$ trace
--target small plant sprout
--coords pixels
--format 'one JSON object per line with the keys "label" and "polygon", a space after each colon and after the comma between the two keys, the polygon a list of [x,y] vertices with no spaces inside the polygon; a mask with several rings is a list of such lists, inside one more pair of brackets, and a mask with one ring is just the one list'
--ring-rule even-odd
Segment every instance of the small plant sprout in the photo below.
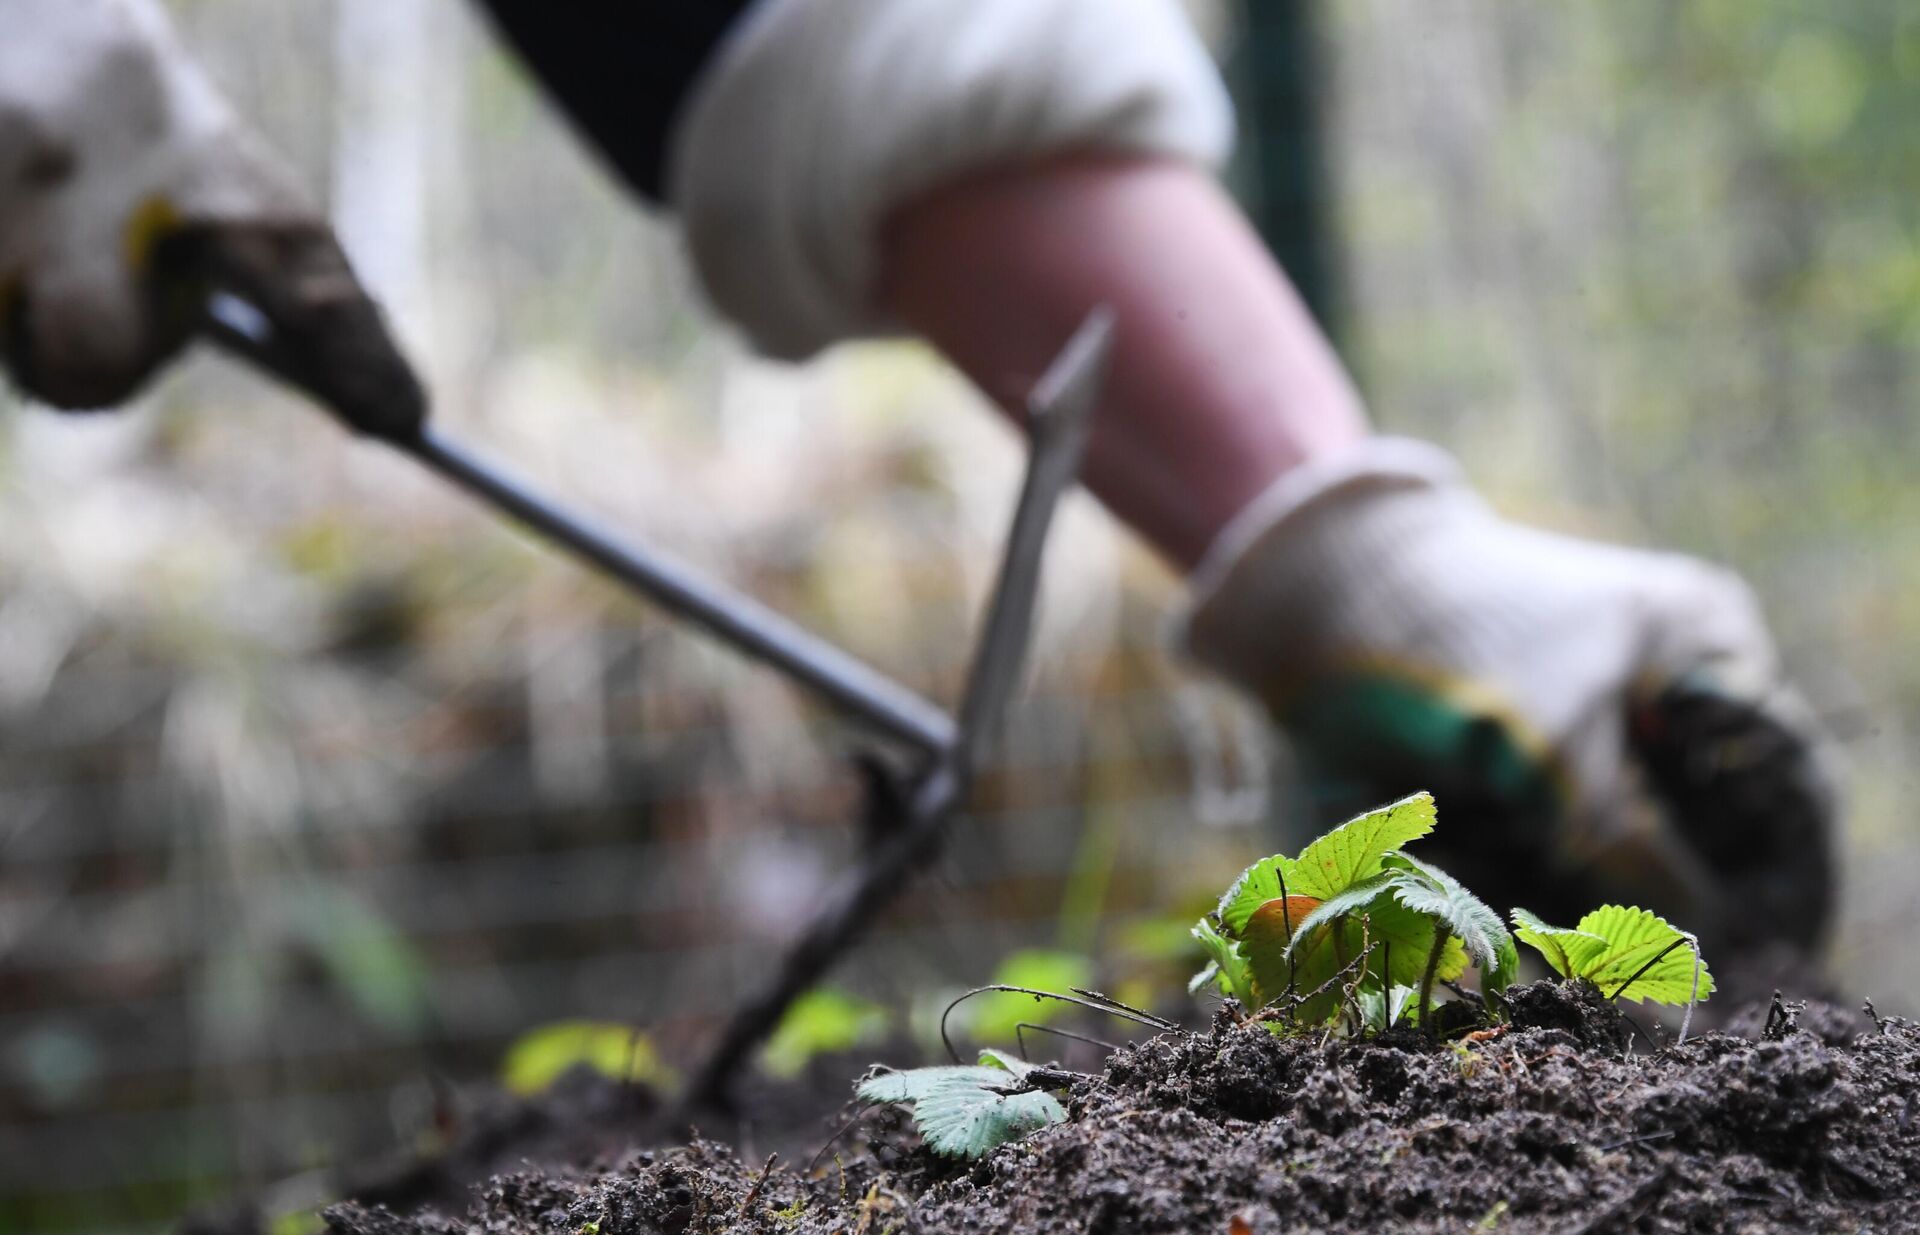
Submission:
{"label": "small plant sprout", "polygon": [[1471,962],[1481,968],[1484,992],[1495,997],[1511,983],[1519,963],[1512,938],[1496,913],[1444,872],[1399,850],[1434,830],[1436,810],[1431,795],[1419,793],[1351,820],[1309,844],[1296,858],[1276,854],[1249,867],[1224,895],[1215,914],[1198,922],[1192,932],[1211,958],[1189,989],[1213,985],[1280,1028],[1311,1028],[1347,1015],[1358,1033],[1390,1027],[1409,1012],[1424,1027],[1438,981],[1457,979]]}
{"label": "small plant sprout", "polygon": [[[955,1064],[879,1074],[859,1084],[855,1095],[866,1102],[909,1106],[916,1126],[931,1149],[944,1155],[975,1158],[1040,1128],[1066,1119],[1064,1109],[1048,1091],[1062,1089],[1085,1075],[1035,1063],[995,1050],[982,1050],[975,1066],[961,1065],[950,1036],[948,1021],[956,1009],[974,997],[1008,995],[1075,1006],[1115,1017],[1161,1032],[1177,1032],[1177,1023],[1120,1002],[1095,990],[1078,987],[1062,993],[998,983],[972,989],[950,1002],[940,1020],[940,1035]],[[1066,1037],[1112,1049],[1116,1047],[1086,1036],[1057,1030]]]}
{"label": "small plant sprout", "polygon": [[1712,995],[1715,983],[1701,956],[1697,938],[1644,909],[1608,904],[1585,915],[1575,928],[1552,927],[1525,909],[1513,909],[1512,919],[1518,938],[1539,952],[1562,978],[1590,981],[1610,999],[1629,998],[1689,1008],[1678,1037],[1684,1041],[1694,1005]]}
{"label": "small plant sprout", "polygon": [[1395,985],[1385,990],[1375,989],[1361,990],[1358,995],[1362,1016],[1363,1033],[1376,1035],[1403,1023],[1414,1010],[1417,988],[1405,985]]}
{"label": "small plant sprout", "polygon": [[[1518,972],[1519,956],[1512,936],[1492,909],[1444,871],[1404,854],[1390,854],[1384,861],[1391,871],[1386,877],[1393,896],[1400,905],[1429,917],[1437,926],[1417,993],[1417,1008],[1422,1018],[1431,1004],[1432,988],[1440,966],[1445,962],[1445,946],[1456,939],[1481,971],[1483,991],[1496,996],[1512,984]],[[1441,939],[1440,929],[1451,938]]]}
{"label": "small plant sprout", "polygon": [[1067,1117],[1056,1097],[1028,1083],[1038,1067],[998,1051],[986,1050],[977,1066],[938,1066],[881,1074],[860,1084],[857,1097],[870,1103],[907,1105],[917,1129],[932,1151],[951,1157],[979,1158],[996,1148]]}

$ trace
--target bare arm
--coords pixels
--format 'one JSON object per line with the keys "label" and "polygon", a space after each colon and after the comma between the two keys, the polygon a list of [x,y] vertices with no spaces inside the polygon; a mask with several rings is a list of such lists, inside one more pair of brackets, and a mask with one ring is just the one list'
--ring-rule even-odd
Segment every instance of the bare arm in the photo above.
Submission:
{"label": "bare arm", "polygon": [[1196,566],[1223,526],[1284,472],[1367,433],[1360,400],[1333,350],[1247,222],[1208,174],[1184,160],[1081,156],[995,169],[923,195],[891,215],[884,232],[879,295],[888,313],[930,339],[1003,407],[1014,410],[1051,353],[1092,306],[1105,302],[1119,313],[1120,339],[1086,467],[1089,486],[1115,513],[1184,570]]}

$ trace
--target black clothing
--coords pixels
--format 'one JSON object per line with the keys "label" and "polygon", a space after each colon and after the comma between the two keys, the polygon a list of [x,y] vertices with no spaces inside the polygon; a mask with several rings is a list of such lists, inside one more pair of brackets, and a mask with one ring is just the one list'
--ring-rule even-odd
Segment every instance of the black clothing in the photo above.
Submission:
{"label": "black clothing", "polygon": [[672,124],[687,93],[728,30],[756,0],[480,0],[501,33],[577,128],[639,193],[656,202],[663,200],[666,147]]}

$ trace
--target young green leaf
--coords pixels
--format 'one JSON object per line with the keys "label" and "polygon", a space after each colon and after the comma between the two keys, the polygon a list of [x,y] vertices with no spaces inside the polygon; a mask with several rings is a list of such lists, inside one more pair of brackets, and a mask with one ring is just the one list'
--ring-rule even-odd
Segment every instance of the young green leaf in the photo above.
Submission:
{"label": "young green leaf", "polygon": [[1386,858],[1395,899],[1405,907],[1434,918],[1460,940],[1469,958],[1489,974],[1503,973],[1508,983],[1517,964],[1517,950],[1498,914],[1446,872],[1403,853]]}
{"label": "young green leaf", "polygon": [[[1309,897],[1293,897],[1291,901],[1305,904],[1310,911],[1301,916],[1296,905],[1291,907],[1292,930],[1290,935],[1283,934],[1278,937],[1286,954],[1296,954],[1315,944],[1323,928],[1335,919],[1364,910],[1388,893],[1392,876],[1384,872],[1354,884],[1326,900],[1317,901]],[[1250,922],[1249,936],[1262,919],[1272,920],[1273,916],[1264,906]]]}
{"label": "young green leaf", "polygon": [[1316,1024],[1333,1015],[1348,996],[1405,984],[1430,991],[1435,981],[1459,976],[1472,958],[1482,965],[1488,987],[1496,993],[1510,983],[1517,968],[1517,951],[1502,919],[1449,876],[1399,852],[1402,846],[1434,830],[1435,810],[1431,795],[1419,793],[1351,820],[1309,844],[1296,859],[1277,854],[1248,867],[1220,901],[1218,930],[1195,931],[1216,962],[1199,980],[1251,987],[1252,999],[1238,995],[1252,1009],[1283,1003],[1282,1012],[1297,1025]]}
{"label": "young green leaf", "polygon": [[1361,990],[1358,995],[1365,1031],[1370,1034],[1378,1034],[1402,1022],[1412,1010],[1418,989],[1411,985],[1395,984],[1388,989],[1371,988]]}
{"label": "young green leaf", "polygon": [[1697,998],[1706,999],[1714,989],[1713,977],[1702,962],[1697,962],[1697,941],[1648,910],[1608,904],[1584,916],[1575,929],[1607,939],[1609,946],[1603,955],[1588,963],[1588,977],[1610,996],[1679,1005],[1693,1001],[1698,977]]}
{"label": "young green leaf", "polygon": [[1422,792],[1348,821],[1308,845],[1297,860],[1283,855],[1273,855],[1249,866],[1223,896],[1216,911],[1228,935],[1241,937],[1250,918],[1262,905],[1282,897],[1305,896],[1322,901],[1381,871],[1381,856],[1432,831],[1436,819],[1432,795]]}
{"label": "young green leaf", "polygon": [[1229,888],[1220,901],[1216,912],[1222,926],[1228,934],[1237,938],[1243,933],[1250,918],[1263,905],[1283,897],[1283,883],[1290,892],[1297,873],[1294,860],[1284,855],[1273,855],[1249,866]]}
{"label": "young green leaf", "polygon": [[1517,937],[1541,953],[1551,967],[1563,977],[1573,977],[1582,960],[1606,948],[1606,939],[1576,929],[1551,926],[1524,908],[1516,908],[1510,913]]}
{"label": "young green leaf", "polygon": [[1609,996],[1677,1005],[1693,1002],[1697,984],[1698,999],[1704,1000],[1715,990],[1712,975],[1697,959],[1695,940],[1648,910],[1609,904],[1584,916],[1573,930],[1551,927],[1521,909],[1513,913],[1522,939],[1539,950],[1564,976],[1589,980]]}
{"label": "young green leaf", "polygon": [[1014,1086],[1031,1066],[993,1051],[990,1062],[975,1066],[939,1066],[882,1074],[859,1084],[856,1095],[866,1102],[908,1105],[916,1127],[934,1152],[953,1157],[980,1158],[997,1146],[1016,1140],[1050,1124],[1063,1122],[1067,1116],[1057,1099],[1042,1091],[1007,1094],[1001,1091]]}
{"label": "young green leaf", "polygon": [[1384,856],[1433,831],[1436,819],[1435,803],[1430,793],[1420,792],[1344,823],[1307,846],[1299,856],[1289,880],[1289,892],[1327,899],[1380,872]]}
{"label": "young green leaf", "polygon": [[1208,918],[1202,918],[1191,928],[1191,934],[1203,946],[1210,958],[1209,965],[1189,983],[1189,993],[1196,993],[1209,981],[1215,982],[1223,992],[1239,1000],[1243,1008],[1250,1012],[1261,1006],[1257,999],[1247,962],[1238,944],[1222,936]]}

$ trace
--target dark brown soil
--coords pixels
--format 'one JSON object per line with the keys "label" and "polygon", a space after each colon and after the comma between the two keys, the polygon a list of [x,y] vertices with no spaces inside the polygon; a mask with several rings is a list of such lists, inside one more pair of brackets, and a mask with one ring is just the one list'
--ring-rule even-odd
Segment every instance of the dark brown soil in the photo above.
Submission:
{"label": "dark brown soil", "polygon": [[1920,1232],[1920,1130],[1913,1110],[1920,1090],[1920,1028],[1817,1007],[1777,1041],[1760,1038],[1764,1017],[1749,1018],[1750,1037],[1715,1033],[1654,1052],[1593,993],[1540,984],[1515,991],[1514,1026],[1481,1041],[1438,1046],[1409,1033],[1369,1045],[1277,1038],[1262,1029],[1220,1023],[1204,1034],[1167,1035],[1119,1052],[1102,1075],[1075,1087],[1068,1121],[971,1165],[946,1162],[916,1147],[893,1113],[865,1122],[864,1140],[828,1153],[818,1169],[741,1162],[730,1150],[703,1142],[581,1169],[526,1170],[493,1178],[459,1206],[401,1216],[381,1208],[342,1204],[327,1214],[336,1235],[439,1235],[463,1232],[612,1235],[736,1231],[777,1235],[969,1232],[1316,1232]]}

